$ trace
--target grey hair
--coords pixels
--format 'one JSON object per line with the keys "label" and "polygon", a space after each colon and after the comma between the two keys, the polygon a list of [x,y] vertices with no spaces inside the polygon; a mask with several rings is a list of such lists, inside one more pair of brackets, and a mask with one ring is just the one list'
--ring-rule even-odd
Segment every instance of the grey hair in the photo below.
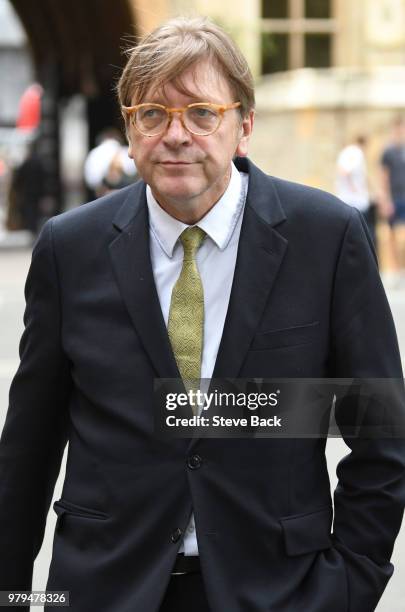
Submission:
{"label": "grey hair", "polygon": [[220,27],[206,17],[196,17],[192,18],[178,17],[166,22],[141,39],[137,45],[127,50],[128,60],[117,85],[117,92],[120,104],[126,106],[142,102],[147,91],[152,87],[156,89],[163,88],[168,82],[173,83],[180,92],[190,95],[182,82],[182,76],[185,71],[195,66],[201,61],[207,59],[215,64],[220,74],[224,75],[236,100],[242,102],[239,111],[243,118],[255,107],[254,84],[253,77],[246,59],[232,38]]}

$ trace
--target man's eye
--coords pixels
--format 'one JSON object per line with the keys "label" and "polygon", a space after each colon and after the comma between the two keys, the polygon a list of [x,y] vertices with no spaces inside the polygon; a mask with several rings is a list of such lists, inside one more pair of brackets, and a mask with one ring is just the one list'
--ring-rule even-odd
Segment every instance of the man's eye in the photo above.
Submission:
{"label": "man's eye", "polygon": [[215,112],[208,108],[204,107],[198,107],[191,110],[198,116],[203,118],[207,118],[215,116]]}
{"label": "man's eye", "polygon": [[142,115],[143,118],[154,118],[160,112],[156,109],[148,109],[144,111]]}

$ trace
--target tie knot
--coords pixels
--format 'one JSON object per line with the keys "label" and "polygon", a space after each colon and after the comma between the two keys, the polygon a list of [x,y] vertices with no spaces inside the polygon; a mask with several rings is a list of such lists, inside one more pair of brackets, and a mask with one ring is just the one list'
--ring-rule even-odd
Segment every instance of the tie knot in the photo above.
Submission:
{"label": "tie knot", "polygon": [[194,257],[196,252],[201,245],[206,235],[205,231],[198,227],[195,226],[185,229],[180,236],[180,240],[183,246],[184,250],[184,257]]}

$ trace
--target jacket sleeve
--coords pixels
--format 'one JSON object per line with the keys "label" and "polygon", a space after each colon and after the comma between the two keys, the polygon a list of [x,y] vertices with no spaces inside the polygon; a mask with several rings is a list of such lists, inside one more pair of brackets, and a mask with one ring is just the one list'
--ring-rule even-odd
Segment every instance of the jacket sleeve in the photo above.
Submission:
{"label": "jacket sleeve", "polygon": [[[350,612],[373,612],[393,571],[390,561],[395,540],[401,525],[405,500],[405,440],[393,437],[351,437],[342,435],[352,452],[342,459],[337,467],[338,485],[334,494],[335,515],[333,536],[335,547],[345,558],[349,592]],[[357,378],[361,379],[390,378],[399,381],[401,411],[405,405],[404,401],[401,363],[395,329],[387,299],[380,278],[374,250],[362,216],[353,208],[345,233],[336,270],[332,316],[332,332],[334,375],[338,378]],[[347,417],[347,409],[336,403],[336,421],[338,425]]]}
{"label": "jacket sleeve", "polygon": [[69,363],[61,348],[61,309],[56,262],[52,242],[52,219],[44,226],[34,246],[31,263],[25,287],[26,306],[24,316],[25,329],[19,345],[20,365],[10,387],[9,405],[0,441],[0,590],[31,590],[33,564],[42,544],[47,516],[68,435],[68,406],[71,384]]}

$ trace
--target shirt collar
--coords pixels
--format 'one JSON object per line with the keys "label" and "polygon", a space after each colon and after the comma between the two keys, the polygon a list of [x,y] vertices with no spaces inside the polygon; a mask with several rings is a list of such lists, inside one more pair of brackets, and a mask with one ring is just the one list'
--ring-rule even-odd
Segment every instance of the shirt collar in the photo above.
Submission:
{"label": "shirt collar", "polygon": [[[208,236],[214,241],[220,250],[224,250],[228,244],[230,240],[244,205],[244,190],[240,173],[232,161],[232,170],[229,185],[220,199],[196,225],[205,231]],[[150,227],[155,237],[167,256],[171,258],[177,241],[182,232],[189,226],[174,218],[161,208],[152,193],[151,188],[147,184],[146,193]]]}

